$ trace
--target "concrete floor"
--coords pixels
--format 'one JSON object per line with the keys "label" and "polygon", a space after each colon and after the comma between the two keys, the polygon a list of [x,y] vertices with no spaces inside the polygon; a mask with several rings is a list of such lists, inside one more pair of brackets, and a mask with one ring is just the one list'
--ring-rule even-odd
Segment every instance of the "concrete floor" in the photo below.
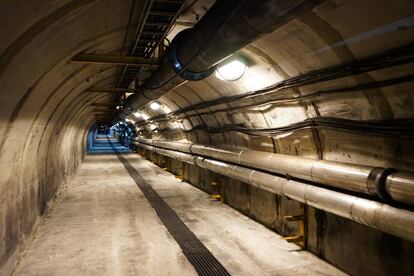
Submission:
{"label": "concrete floor", "polygon": [[[115,154],[87,156],[76,176],[37,229],[34,236],[27,249],[23,252],[21,260],[15,270],[14,275],[196,275],[195,271],[182,252],[178,245],[161,222],[157,215]],[[232,275],[342,275],[342,272],[313,255],[286,241],[280,236],[222,203],[211,199],[209,195],[178,179],[136,154],[123,154],[127,159],[175,211],[186,224]]]}

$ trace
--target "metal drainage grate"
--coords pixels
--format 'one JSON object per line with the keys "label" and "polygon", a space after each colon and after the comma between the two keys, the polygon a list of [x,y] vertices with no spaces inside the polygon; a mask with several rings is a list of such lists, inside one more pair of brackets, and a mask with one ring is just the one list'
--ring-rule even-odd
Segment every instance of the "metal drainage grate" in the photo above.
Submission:
{"label": "metal drainage grate", "polygon": [[113,149],[119,159],[155,210],[160,219],[177,242],[181,248],[184,254],[195,269],[199,275],[230,275],[227,271],[221,264],[184,223],[175,212],[145,180],[127,160],[114,147]]}

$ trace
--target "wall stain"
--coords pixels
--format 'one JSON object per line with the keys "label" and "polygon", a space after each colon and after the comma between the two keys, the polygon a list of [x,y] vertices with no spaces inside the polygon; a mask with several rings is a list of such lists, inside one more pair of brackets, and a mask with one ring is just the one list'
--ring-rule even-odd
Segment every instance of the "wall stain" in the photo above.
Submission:
{"label": "wall stain", "polygon": [[[310,12],[300,16],[299,20],[310,28],[329,46],[344,40],[340,33],[336,30],[327,22],[313,12]],[[364,94],[371,106],[371,111],[372,115],[383,119],[392,119],[394,116],[391,107],[381,89],[370,89],[368,90],[364,90]],[[355,57],[348,47],[344,46],[340,47],[336,47],[331,49],[344,63],[354,61]],[[354,76],[354,78],[360,83],[365,83],[375,81],[366,73]]]}
{"label": "wall stain", "polygon": [[317,244],[316,248],[317,252],[317,255],[323,257],[321,258],[326,259],[325,254],[325,243],[324,245],[326,231],[327,229],[327,216],[325,212],[317,209],[315,209],[314,216],[315,216],[316,224],[316,230]]}

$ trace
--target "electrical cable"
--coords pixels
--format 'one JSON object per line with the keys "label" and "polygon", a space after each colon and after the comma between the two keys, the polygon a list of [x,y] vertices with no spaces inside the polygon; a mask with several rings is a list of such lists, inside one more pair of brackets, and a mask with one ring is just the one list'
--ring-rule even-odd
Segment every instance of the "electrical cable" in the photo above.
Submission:
{"label": "electrical cable", "polygon": [[[269,128],[248,128],[241,125],[228,125],[215,128],[211,128],[199,125],[192,127],[191,129],[181,130],[182,132],[187,133],[197,130],[201,130],[210,133],[222,133],[230,131],[234,131],[256,136],[262,136],[277,135],[309,128],[330,128],[362,133],[368,134],[392,136],[396,135],[412,137],[414,136],[414,120],[410,119],[388,120],[381,120],[361,121],[346,119],[331,117],[316,117],[281,127]],[[163,129],[157,128],[150,131],[158,130],[164,132],[174,132],[178,129],[165,128]]]}
{"label": "electrical cable", "polygon": [[[183,119],[197,116],[214,114],[220,112],[228,112],[226,113],[247,109],[260,108],[264,106],[269,106],[291,104],[308,101],[321,96],[338,93],[360,91],[366,89],[370,89],[383,87],[414,81],[414,75],[407,75],[407,76],[379,81],[371,82],[359,85],[348,87],[336,88],[327,90],[319,91],[302,96],[281,98],[268,101],[268,100],[256,103],[234,106],[202,112],[198,112],[194,114],[186,114],[178,118]],[[186,108],[170,113],[152,118],[151,120],[157,122],[170,120],[173,116],[176,120],[177,116],[200,109],[204,109],[216,105],[220,105],[226,103],[234,103],[240,100],[245,100],[245,97],[230,101],[226,101],[221,98],[221,101],[214,100],[206,102],[209,106],[201,106],[193,105],[191,110]],[[138,124],[139,126],[146,123],[145,121]],[[280,93],[280,90],[276,91]]]}

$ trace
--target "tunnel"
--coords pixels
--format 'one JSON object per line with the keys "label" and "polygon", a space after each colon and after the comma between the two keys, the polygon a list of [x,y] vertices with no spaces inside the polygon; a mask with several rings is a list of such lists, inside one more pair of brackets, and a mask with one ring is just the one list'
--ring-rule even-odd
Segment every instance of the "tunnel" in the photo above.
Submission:
{"label": "tunnel", "polygon": [[414,275],[414,0],[187,0],[1,0],[0,10],[0,275],[398,275]]}

